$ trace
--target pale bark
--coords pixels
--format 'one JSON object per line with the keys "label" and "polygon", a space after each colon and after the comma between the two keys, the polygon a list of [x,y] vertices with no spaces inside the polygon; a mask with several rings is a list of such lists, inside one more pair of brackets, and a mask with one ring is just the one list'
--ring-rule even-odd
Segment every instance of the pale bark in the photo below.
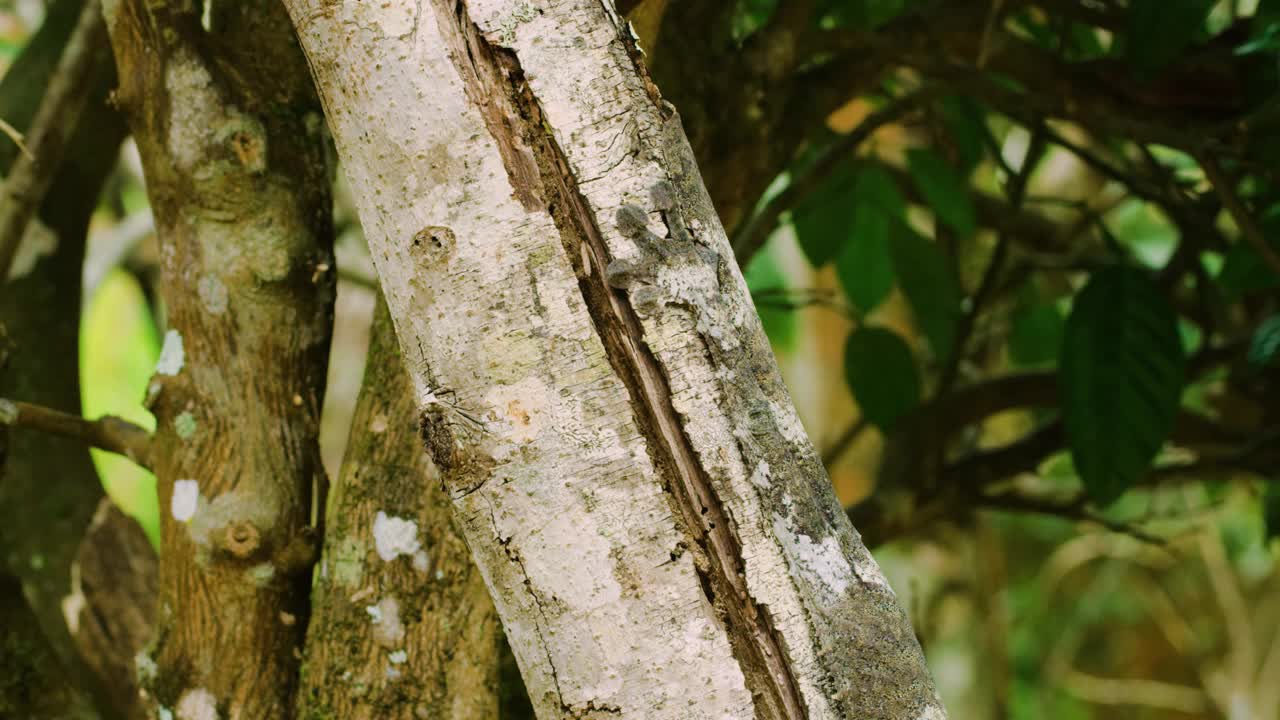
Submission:
{"label": "pale bark", "polygon": [[[453,527],[447,499],[421,443],[411,385],[405,372],[385,304],[380,298],[375,312],[368,360],[341,472],[330,497],[324,549],[313,595],[313,612],[307,640],[299,701],[300,717],[393,720],[491,720],[498,715],[497,672],[500,628],[494,606],[465,546]],[[386,561],[386,544],[379,545],[379,532],[394,522],[412,528],[418,548]]]}
{"label": "pale bark", "polygon": [[423,420],[425,439],[453,500],[454,511],[498,608],[540,717],[727,718],[940,718],[944,716],[904,612],[845,517],[791,403],[673,110],[661,101],[611,4],[590,0],[534,4],[505,0],[345,3],[288,0],[312,65],[387,296]]}
{"label": "pale bark", "polygon": [[214,3],[207,30],[191,4],[129,0],[113,0],[104,6],[121,79],[115,100],[127,112],[143,162],[161,248],[160,288],[170,326],[147,400],[158,422],[150,454],[160,493],[162,546],[156,644],[136,662],[153,714],[187,718],[291,718],[293,713],[316,541],[311,522],[313,485],[324,484],[317,439],[332,315],[331,207],[320,116],[305,64],[282,8],[273,2]]}

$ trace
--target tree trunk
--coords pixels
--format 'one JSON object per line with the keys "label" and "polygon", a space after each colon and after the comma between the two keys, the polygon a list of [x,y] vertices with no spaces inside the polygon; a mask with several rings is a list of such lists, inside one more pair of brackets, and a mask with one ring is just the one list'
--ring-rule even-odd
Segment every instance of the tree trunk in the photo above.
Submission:
{"label": "tree trunk", "polygon": [[[323,557],[316,585],[299,701],[301,718],[490,720],[498,715],[497,675],[500,626],[488,592],[450,518],[449,505],[419,438],[412,392],[384,301],[378,299],[366,369],[340,477],[330,498]],[[413,547],[389,547],[380,533],[390,526],[413,528]]]}
{"label": "tree trunk", "polygon": [[[660,98],[611,3],[575,0],[539,7],[507,0],[403,0],[366,4],[287,0],[323,97],[387,297],[423,421],[423,432],[473,554],[496,602],[538,714],[547,717],[939,718],[944,716],[905,614],[847,520],[796,416],[675,114]],[[397,553],[417,548],[416,534],[384,525],[380,541]]]}
{"label": "tree trunk", "polygon": [[104,5],[122,82],[115,99],[126,110],[139,147],[161,246],[161,290],[170,326],[147,400],[158,421],[152,453],[162,512],[158,640],[150,656],[138,660],[152,702],[179,718],[292,718],[316,541],[311,522],[313,484],[324,484],[317,439],[332,318],[331,207],[320,117],[306,67],[282,8],[273,2],[214,3],[206,27],[192,4],[112,0]]}

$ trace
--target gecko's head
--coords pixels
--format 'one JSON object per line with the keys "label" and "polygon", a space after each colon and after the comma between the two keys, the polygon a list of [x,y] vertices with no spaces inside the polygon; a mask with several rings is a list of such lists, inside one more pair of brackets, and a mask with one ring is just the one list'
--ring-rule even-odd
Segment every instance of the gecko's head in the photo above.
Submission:
{"label": "gecko's head", "polygon": [[648,232],[648,217],[644,210],[635,205],[625,204],[618,209],[615,220],[619,231],[625,236],[632,239],[644,237]]}
{"label": "gecko's head", "polygon": [[661,211],[668,211],[674,209],[675,205],[675,193],[674,188],[670,182],[666,180],[660,180],[650,188],[650,192],[651,198],[656,208]]}

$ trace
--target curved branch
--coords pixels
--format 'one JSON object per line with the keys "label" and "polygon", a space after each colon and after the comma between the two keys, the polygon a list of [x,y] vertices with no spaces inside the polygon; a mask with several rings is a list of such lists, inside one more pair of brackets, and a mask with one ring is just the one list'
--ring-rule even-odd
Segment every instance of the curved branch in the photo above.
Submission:
{"label": "curved branch", "polygon": [[150,451],[151,435],[147,430],[119,417],[108,415],[95,420],[89,420],[82,417],[43,406],[0,398],[0,424],[34,430],[79,441],[88,446],[124,456],[144,468],[150,469]]}
{"label": "curved branch", "polygon": [[61,163],[69,139],[76,126],[76,122],[91,96],[90,87],[97,67],[106,60],[105,27],[99,3],[89,2],[84,7],[39,106],[26,139],[28,151],[20,155],[13,165],[0,193],[0,281],[8,277],[9,271],[28,224],[40,205]]}

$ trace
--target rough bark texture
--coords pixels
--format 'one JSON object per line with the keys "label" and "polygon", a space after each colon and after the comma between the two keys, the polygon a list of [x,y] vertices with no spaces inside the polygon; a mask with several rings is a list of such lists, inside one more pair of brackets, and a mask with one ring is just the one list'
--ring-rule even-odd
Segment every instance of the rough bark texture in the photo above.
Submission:
{"label": "rough bark texture", "polygon": [[[324,550],[313,597],[313,616],[308,634],[299,713],[303,718],[490,720],[498,715],[497,673],[500,624],[486,588],[451,520],[449,503],[421,443],[414,398],[384,301],[378,300],[364,381],[354,416],[343,467],[330,498]],[[391,550],[387,540],[393,526],[403,541]]]}
{"label": "rough bark texture", "polygon": [[727,718],[943,718],[905,614],[845,517],[796,416],[675,114],[659,97],[611,4],[590,0],[531,4],[507,0],[347,3],[289,1],[317,80],[385,290],[423,417],[424,436],[500,613],[540,717]]}
{"label": "rough bark texture", "polygon": [[170,326],[147,400],[158,421],[152,452],[162,511],[159,613],[155,647],[136,661],[152,703],[182,718],[292,718],[316,541],[310,522],[314,484],[324,485],[317,436],[332,317],[333,284],[329,182],[323,155],[322,124],[303,59],[282,8],[270,1],[213,4],[207,32],[191,5],[114,0],[104,6],[122,81],[115,99],[126,110],[139,147],[161,246],[161,288]]}
{"label": "rough bark texture", "polygon": [[146,717],[134,660],[152,639],[158,592],[158,557],[140,525],[117,508],[108,498],[104,498],[86,532],[73,567],[73,582],[81,599],[68,612],[69,621],[74,627],[74,638],[82,658],[101,681],[113,710],[121,717],[131,719]]}

